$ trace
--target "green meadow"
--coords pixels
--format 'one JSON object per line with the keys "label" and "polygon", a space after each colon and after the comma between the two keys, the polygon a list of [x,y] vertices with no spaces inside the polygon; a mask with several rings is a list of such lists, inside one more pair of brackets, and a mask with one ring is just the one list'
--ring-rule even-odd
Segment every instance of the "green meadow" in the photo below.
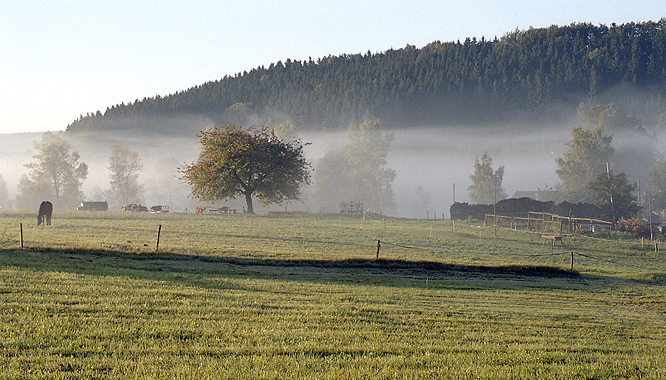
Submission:
{"label": "green meadow", "polygon": [[[485,227],[469,222],[434,221],[310,214],[258,215],[130,214],[95,212],[54,212],[53,225],[37,227],[34,212],[0,211],[0,377],[10,379],[178,378],[187,379],[437,379],[625,379],[666,379],[666,252],[656,253],[653,245],[618,236],[565,236],[563,246],[543,245],[540,233]],[[23,250],[20,241],[19,225],[23,231]]]}

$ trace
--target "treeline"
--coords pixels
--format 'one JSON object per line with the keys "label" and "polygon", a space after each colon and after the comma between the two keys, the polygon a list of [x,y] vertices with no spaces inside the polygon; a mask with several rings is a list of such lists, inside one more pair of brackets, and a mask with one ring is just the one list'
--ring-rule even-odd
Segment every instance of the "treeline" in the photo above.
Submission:
{"label": "treeline", "polygon": [[[130,104],[121,104],[80,117],[67,127],[70,132],[127,128],[174,132],[190,128],[194,117],[203,124],[206,120],[242,123],[252,120],[288,121],[300,128],[332,129],[369,119],[378,119],[387,127],[423,125],[494,123],[521,120],[535,122],[555,121],[567,110],[574,112],[580,101],[619,104],[630,114],[638,115],[647,127],[663,124],[666,108],[666,17],[657,22],[631,23],[611,26],[583,24],[515,31],[491,40],[469,38],[462,42],[434,42],[422,48],[408,46],[383,52],[325,57],[317,60],[280,62],[206,83],[175,94],[137,100]],[[642,93],[642,97],[617,97],[612,89],[624,84]]]}

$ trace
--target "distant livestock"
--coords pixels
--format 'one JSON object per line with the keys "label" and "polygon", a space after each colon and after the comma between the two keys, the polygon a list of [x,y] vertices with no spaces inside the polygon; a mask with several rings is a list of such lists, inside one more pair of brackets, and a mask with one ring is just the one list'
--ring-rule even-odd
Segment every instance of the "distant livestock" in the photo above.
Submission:
{"label": "distant livestock", "polygon": [[48,201],[42,201],[39,207],[38,214],[38,225],[42,225],[43,224],[47,225],[51,225],[51,219],[52,215],[53,207],[52,203]]}

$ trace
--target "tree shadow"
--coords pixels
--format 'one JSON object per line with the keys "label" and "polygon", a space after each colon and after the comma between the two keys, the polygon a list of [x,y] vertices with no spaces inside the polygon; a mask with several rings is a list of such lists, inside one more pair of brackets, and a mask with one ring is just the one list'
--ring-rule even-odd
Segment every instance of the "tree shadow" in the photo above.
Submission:
{"label": "tree shadow", "polygon": [[113,271],[133,277],[174,279],[174,276],[159,276],[165,273],[189,273],[201,276],[243,276],[317,282],[336,282],[336,274],[340,275],[339,282],[348,282],[351,275],[366,279],[369,275],[378,285],[393,286],[411,286],[412,281],[396,281],[403,277],[415,278],[414,276],[433,279],[445,278],[462,280],[473,279],[477,287],[480,279],[492,280],[511,279],[537,281],[541,279],[573,279],[581,277],[578,272],[552,266],[534,265],[488,265],[456,264],[433,261],[416,261],[396,259],[292,259],[194,255],[170,252],[148,253],[137,253],[114,250],[60,248],[31,248],[22,250],[0,250],[0,261],[6,265],[53,271],[73,272],[81,274],[100,275]]}
{"label": "tree shadow", "polygon": [[0,249],[0,264],[36,270],[65,272],[96,276],[115,275],[140,279],[161,280],[209,288],[219,288],[219,281],[212,281],[221,277],[232,278],[266,279],[326,284],[353,284],[362,283],[370,285],[396,287],[430,287],[427,280],[442,280],[452,288],[479,289],[525,289],[531,287],[579,287],[593,280],[597,286],[610,286],[614,283],[632,281],[638,284],[666,285],[666,274],[654,274],[653,279],[633,280],[600,275],[582,275],[577,271],[554,266],[538,265],[491,265],[457,264],[434,261],[417,261],[397,259],[291,259],[226,256],[207,256],[169,252],[149,253],[138,253],[119,250],[68,248],[31,248],[22,250]]}

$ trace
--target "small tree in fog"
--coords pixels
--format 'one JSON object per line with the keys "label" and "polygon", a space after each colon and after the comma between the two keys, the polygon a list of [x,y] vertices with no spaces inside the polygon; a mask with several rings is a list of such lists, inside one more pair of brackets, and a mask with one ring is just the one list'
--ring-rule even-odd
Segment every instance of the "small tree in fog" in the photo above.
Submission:
{"label": "small tree in fog", "polygon": [[109,164],[108,168],[112,174],[109,175],[111,188],[109,194],[111,198],[119,200],[124,205],[136,202],[142,191],[143,185],[139,184],[138,179],[140,173],[143,167],[138,154],[124,145],[115,144],[113,147],[112,153],[109,159]]}
{"label": "small tree in fog", "polygon": [[572,138],[568,151],[564,153],[564,157],[556,159],[557,167],[556,173],[562,182],[567,193],[567,198],[572,201],[588,201],[592,200],[592,194],[588,186],[589,182],[597,176],[606,171],[606,164],[610,159],[613,153],[612,142],[612,137],[605,135],[603,125],[590,130],[579,126],[571,129]]}
{"label": "small tree in fog", "polygon": [[642,209],[637,201],[637,197],[632,193],[636,191],[637,185],[628,183],[624,173],[616,175],[609,173],[601,173],[594,178],[588,185],[596,204],[605,212],[606,216],[614,222],[622,218],[630,218],[636,215]]}
{"label": "small tree in fog", "polygon": [[81,190],[82,181],[87,177],[88,171],[87,165],[79,160],[79,152],[70,152],[70,145],[62,138],[50,132],[45,132],[40,140],[34,145],[37,152],[33,157],[37,161],[24,165],[31,170],[30,174],[21,178],[18,186],[17,207],[29,208],[42,201],[48,199],[53,201],[56,207],[67,208],[75,208],[83,198]]}
{"label": "small tree in fog", "polygon": [[301,185],[310,181],[309,165],[304,157],[303,146],[297,141],[289,143],[277,137],[274,132],[264,128],[260,130],[253,129],[245,130],[227,123],[225,129],[209,128],[200,136],[201,153],[197,161],[182,168],[183,178],[192,188],[192,195],[204,201],[213,201],[236,198],[240,196],[245,197],[248,213],[254,213],[252,197],[256,196],[263,205],[299,199]]}
{"label": "small tree in fog", "polygon": [[420,218],[427,215],[430,210],[431,212],[432,205],[432,201],[430,193],[426,191],[422,185],[418,185],[414,192],[414,199],[412,203],[412,212]]}
{"label": "small tree in fog", "polygon": [[654,164],[656,165],[649,171],[649,184],[651,199],[651,203],[652,209],[657,211],[666,210],[666,161],[661,161]]}
{"label": "small tree in fog", "polygon": [[396,172],[392,169],[386,168],[386,161],[393,137],[382,133],[379,121],[367,121],[358,125],[350,126],[348,134],[348,143],[340,150],[330,152],[320,159],[317,169],[315,173],[318,199],[325,205],[329,207],[336,207],[341,201],[352,201],[363,202],[365,207],[378,211],[394,207],[394,196],[392,185]]}
{"label": "small tree in fog", "polygon": [[493,170],[492,165],[492,158],[486,151],[482,156],[480,161],[477,155],[474,165],[474,174],[470,176],[472,183],[468,188],[470,198],[474,203],[483,204],[492,204],[497,200],[505,199],[508,196],[502,186],[504,171],[504,166],[500,166],[497,170]]}
{"label": "small tree in fog", "polygon": [[2,207],[6,205],[8,200],[8,191],[5,180],[4,179],[2,175],[0,173],[0,207]]}

